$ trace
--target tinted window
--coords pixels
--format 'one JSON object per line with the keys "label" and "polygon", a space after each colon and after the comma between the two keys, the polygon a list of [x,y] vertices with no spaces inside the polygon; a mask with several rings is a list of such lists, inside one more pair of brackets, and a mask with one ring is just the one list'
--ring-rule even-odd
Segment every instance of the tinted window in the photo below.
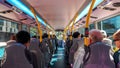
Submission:
{"label": "tinted window", "polygon": [[110,35],[111,35],[119,29],[120,29],[120,24],[119,26],[120,22],[120,15],[117,15],[117,16],[104,20],[103,21],[98,23],[98,28],[101,29],[105,30],[109,36]]}

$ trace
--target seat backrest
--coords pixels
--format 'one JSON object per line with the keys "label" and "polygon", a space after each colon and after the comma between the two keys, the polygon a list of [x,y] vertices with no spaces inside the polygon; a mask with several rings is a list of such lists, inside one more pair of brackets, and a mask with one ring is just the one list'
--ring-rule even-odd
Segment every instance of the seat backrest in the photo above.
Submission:
{"label": "seat backrest", "polygon": [[31,55],[31,63],[33,64],[33,68],[38,68],[37,57],[37,52],[33,50],[30,51]]}

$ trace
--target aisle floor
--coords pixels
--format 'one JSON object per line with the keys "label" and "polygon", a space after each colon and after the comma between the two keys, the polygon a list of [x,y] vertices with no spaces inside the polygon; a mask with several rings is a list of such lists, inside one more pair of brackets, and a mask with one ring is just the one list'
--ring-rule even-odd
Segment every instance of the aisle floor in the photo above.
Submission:
{"label": "aisle floor", "polygon": [[67,64],[65,62],[67,61],[65,59],[64,48],[58,48],[58,49],[55,54],[54,54],[50,64],[51,64],[51,68],[69,68]]}

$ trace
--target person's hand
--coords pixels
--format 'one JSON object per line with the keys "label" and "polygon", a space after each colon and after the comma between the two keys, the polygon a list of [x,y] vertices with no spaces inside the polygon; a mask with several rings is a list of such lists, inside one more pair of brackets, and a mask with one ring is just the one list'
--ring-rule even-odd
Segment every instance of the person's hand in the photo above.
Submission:
{"label": "person's hand", "polygon": [[70,64],[71,68],[73,68],[73,64]]}

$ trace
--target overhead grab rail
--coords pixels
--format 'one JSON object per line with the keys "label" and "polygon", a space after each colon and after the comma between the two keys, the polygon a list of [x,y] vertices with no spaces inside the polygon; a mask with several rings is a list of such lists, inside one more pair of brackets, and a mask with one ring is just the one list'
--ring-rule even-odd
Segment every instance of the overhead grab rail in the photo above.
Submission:
{"label": "overhead grab rail", "polygon": [[42,42],[42,32],[41,25],[38,20],[35,12],[35,10],[31,5],[30,9],[34,16],[36,21],[39,34],[40,38],[40,42]]}

